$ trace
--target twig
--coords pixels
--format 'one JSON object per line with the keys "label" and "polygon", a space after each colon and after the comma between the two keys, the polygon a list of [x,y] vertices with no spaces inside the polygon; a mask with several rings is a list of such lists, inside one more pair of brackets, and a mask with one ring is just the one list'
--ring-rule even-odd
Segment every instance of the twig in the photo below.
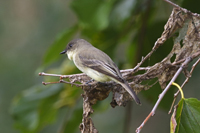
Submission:
{"label": "twig", "polygon": [[87,86],[89,85],[86,84],[78,84],[70,82],[64,81],[65,80],[60,80],[60,83],[64,83],[74,85],[78,87]]}
{"label": "twig", "polygon": [[86,74],[82,73],[80,74],[66,75],[52,74],[51,74],[42,72],[38,74],[40,75],[38,76],[49,76],[62,77],[62,79],[71,77],[72,76],[82,76]]}
{"label": "twig", "polygon": [[184,9],[178,5],[174,3],[169,0],[162,0],[170,4],[176,8],[180,9],[180,10]]}
{"label": "twig", "polygon": [[[199,56],[200,56],[200,51],[199,51],[195,52],[195,53],[191,55],[192,60],[193,59]],[[185,61],[187,59],[185,58],[183,59],[182,59],[176,62],[173,62],[172,65],[177,65]]]}
{"label": "twig", "polygon": [[196,13],[192,13],[192,12],[186,9],[181,7],[178,5],[174,3],[169,0],[162,0],[168,3],[174,7],[179,9],[180,10],[181,10],[185,13],[187,13],[194,16],[198,18],[200,18],[200,15]]}
{"label": "twig", "polygon": [[[41,72],[40,74],[39,72],[39,76],[47,76],[60,77],[60,81],[54,82],[42,82],[42,84],[46,85],[50,84],[65,83],[75,85],[80,87],[80,84],[76,84],[72,83],[75,81],[69,82],[62,80],[63,79],[69,78],[74,79],[77,77],[82,77],[87,75],[83,73],[77,74],[67,75],[53,74]],[[134,70],[132,69],[124,69],[126,70],[121,70],[119,71],[123,74],[121,75],[126,75],[128,72],[128,74],[132,71]],[[144,71],[146,71],[150,69],[150,67],[139,67],[138,70],[139,72],[139,70]]]}
{"label": "twig", "polygon": [[[200,57],[193,65],[191,71],[190,70],[190,74],[191,76],[193,72],[198,63],[200,62]],[[182,89],[187,82],[188,82],[190,77],[187,77],[183,84],[182,83],[181,87]]]}
{"label": "twig", "polygon": [[156,49],[152,49],[144,58],[143,56],[141,62],[138,63],[137,66],[134,67],[132,71],[132,74],[138,71],[141,65],[152,55],[155,50]]}
{"label": "twig", "polygon": [[42,82],[43,85],[55,84],[60,83],[64,83],[74,85],[78,87],[87,86],[84,84],[78,84],[70,82],[65,81],[61,79],[62,80],[60,80],[56,82]]}
{"label": "twig", "polygon": [[61,83],[60,81],[55,81],[57,82],[42,82],[43,86],[44,85],[54,84]]}
{"label": "twig", "polygon": [[173,82],[174,82],[184,68],[190,61],[191,63],[192,58],[188,57],[180,67],[173,77],[164,90],[159,96],[159,97],[157,101],[152,110],[148,116],[138,128],[137,127],[136,133],[140,133],[141,129],[143,128],[145,124],[145,123],[151,118],[149,117],[154,115],[157,108],[159,104],[163,98],[166,93],[169,89],[172,83]]}
{"label": "twig", "polygon": [[[67,78],[74,76],[82,76],[87,75],[83,73],[70,75],[65,75],[55,74],[51,74],[42,72],[38,74],[40,75],[38,76],[49,76],[62,77],[62,79]],[[145,70],[146,71],[150,69],[150,67],[140,67],[137,69],[141,71]],[[134,71],[134,69],[126,69],[124,70],[120,70],[121,73],[125,73],[130,71]]]}
{"label": "twig", "polygon": [[171,106],[169,111],[168,114],[171,114],[172,110],[176,100],[176,98],[174,98],[174,99]]}
{"label": "twig", "polygon": [[[171,107],[168,113],[169,115],[171,113],[174,105],[177,97],[180,91],[178,90],[174,95],[174,99],[172,103]],[[191,76],[195,68],[200,61],[200,57],[193,65],[190,72],[190,74]],[[186,79],[181,86],[181,88],[183,88],[185,84],[189,81],[190,77],[187,77]]]}
{"label": "twig", "polygon": [[[139,66],[138,71],[146,71],[150,69],[152,67],[140,67]],[[129,72],[130,71],[134,71],[134,67],[133,69],[130,69],[120,70],[121,73]]]}

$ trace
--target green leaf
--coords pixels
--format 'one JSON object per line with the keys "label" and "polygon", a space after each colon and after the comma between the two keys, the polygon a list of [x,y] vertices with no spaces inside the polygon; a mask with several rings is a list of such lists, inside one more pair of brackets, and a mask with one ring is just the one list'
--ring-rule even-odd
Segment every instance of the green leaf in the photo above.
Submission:
{"label": "green leaf", "polygon": [[71,6],[75,13],[76,13],[79,20],[80,24],[83,28],[90,28],[94,30],[100,30],[104,29],[108,26],[109,22],[109,16],[111,8],[112,8],[113,0],[102,0],[104,1],[96,0],[73,0],[71,4]]}
{"label": "green leaf", "polygon": [[60,133],[71,133],[75,132],[78,128],[79,124],[81,123],[82,117],[83,113],[82,115],[83,109],[81,108],[77,108],[79,109],[75,109],[72,114],[70,119],[65,123],[66,125],[65,124],[63,132]]}
{"label": "green leaf", "polygon": [[181,100],[178,104],[178,106],[176,114],[177,127],[176,128],[176,133],[199,133],[200,131],[200,101],[194,98],[190,98],[188,99],[181,99]]}
{"label": "green leaf", "polygon": [[60,56],[60,54],[59,53],[63,51],[65,48],[67,44],[72,38],[72,37],[76,32],[78,28],[78,27],[76,24],[75,26],[71,28],[66,30],[65,32],[60,34],[53,44],[51,45],[47,51],[44,56],[43,63],[42,67],[43,66],[44,67],[50,64],[51,63],[55,62]]}
{"label": "green leaf", "polygon": [[26,133],[35,133],[45,125],[49,124],[49,123],[53,122],[56,117],[56,114],[58,109],[53,106],[56,101],[57,101],[59,92],[61,91],[62,87],[59,85],[53,85],[49,87],[48,88],[44,86],[35,86],[25,91],[17,97],[16,96],[11,106],[11,114],[15,120],[15,127],[19,129],[21,132]]}

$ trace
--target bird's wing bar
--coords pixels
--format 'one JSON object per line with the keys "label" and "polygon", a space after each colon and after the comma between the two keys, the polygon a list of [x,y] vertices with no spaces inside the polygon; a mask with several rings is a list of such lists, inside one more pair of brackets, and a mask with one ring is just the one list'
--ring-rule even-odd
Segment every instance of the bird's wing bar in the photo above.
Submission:
{"label": "bird's wing bar", "polygon": [[107,63],[103,62],[99,60],[93,59],[87,59],[81,56],[79,56],[80,59],[83,65],[88,67],[101,73],[111,77],[115,79],[120,82],[124,82],[122,78],[119,77],[117,71],[111,66]]}

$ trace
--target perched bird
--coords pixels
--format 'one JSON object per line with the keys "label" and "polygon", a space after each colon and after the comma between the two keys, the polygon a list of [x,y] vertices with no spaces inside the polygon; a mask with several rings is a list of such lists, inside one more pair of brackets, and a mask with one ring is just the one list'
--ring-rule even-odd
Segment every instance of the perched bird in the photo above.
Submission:
{"label": "perched bird", "polygon": [[124,80],[120,72],[120,71],[116,65],[107,54],[96,48],[84,39],[74,39],[68,43],[66,49],[59,54],[67,54],[67,55],[69,59],[74,61],[74,63],[78,69],[93,79],[100,82],[113,81],[120,84],[133,98],[137,104],[140,104],[140,100],[132,89],[128,84],[126,80]]}

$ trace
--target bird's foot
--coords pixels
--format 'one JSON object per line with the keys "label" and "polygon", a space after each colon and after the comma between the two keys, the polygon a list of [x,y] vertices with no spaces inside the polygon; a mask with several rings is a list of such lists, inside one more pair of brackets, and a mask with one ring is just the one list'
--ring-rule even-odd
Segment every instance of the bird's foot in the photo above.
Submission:
{"label": "bird's foot", "polygon": [[84,84],[86,84],[90,85],[88,84],[94,81],[94,79],[93,79],[92,79],[88,81]]}
{"label": "bird's foot", "polygon": [[85,84],[89,86],[91,90],[91,86],[93,85],[89,84],[95,80],[93,79],[90,80],[85,83]]}
{"label": "bird's foot", "polygon": [[106,85],[108,83],[102,82],[98,82],[98,84],[102,85]]}

